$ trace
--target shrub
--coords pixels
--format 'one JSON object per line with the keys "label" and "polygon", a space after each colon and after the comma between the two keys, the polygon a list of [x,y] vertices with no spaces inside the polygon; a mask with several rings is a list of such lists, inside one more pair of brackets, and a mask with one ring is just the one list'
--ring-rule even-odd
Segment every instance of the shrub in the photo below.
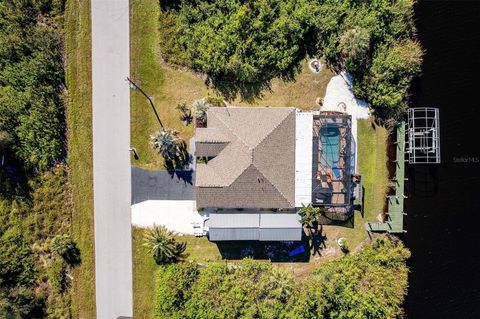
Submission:
{"label": "shrub", "polygon": [[367,54],[370,46],[370,36],[367,29],[359,27],[355,27],[357,28],[350,29],[344,32],[340,39],[340,47],[342,54],[342,59],[344,64],[344,68],[350,71],[357,71],[357,68],[364,64],[363,61],[367,58]]}
{"label": "shrub", "polygon": [[80,264],[81,260],[80,252],[75,243],[68,235],[58,235],[53,238],[50,244],[50,250],[55,253],[62,257],[68,264],[73,265]]}
{"label": "shrub", "polygon": [[158,318],[181,318],[181,310],[184,306],[185,302],[190,298],[190,290],[199,273],[195,264],[187,263],[183,263],[181,264],[171,264],[160,268],[157,277],[156,304],[155,311]]}
{"label": "shrub", "polygon": [[359,84],[355,89],[355,93],[359,96],[369,100],[375,106],[378,116],[384,117],[388,117],[406,109],[409,95],[408,91],[412,77],[419,75],[421,68],[423,51],[417,42],[410,40],[395,42],[391,46],[385,45],[380,47],[373,58],[372,65],[367,74],[360,80]]}
{"label": "shrub", "polygon": [[361,252],[353,254],[349,254],[342,258],[327,262],[317,269],[305,289],[300,292],[296,300],[290,303],[290,314],[292,318],[310,318],[314,317],[325,318],[399,318],[403,315],[402,306],[407,287],[408,271],[405,260],[410,256],[409,252],[398,239],[382,236],[374,241]]}
{"label": "shrub", "polygon": [[68,279],[66,275],[67,273],[67,266],[64,261],[60,260],[53,260],[47,269],[47,273],[51,287],[57,293],[61,294],[67,289],[68,285]]}
{"label": "shrub", "polygon": [[360,252],[349,254],[341,258],[325,262],[315,271],[314,275],[295,283],[290,272],[280,267],[274,267],[271,263],[246,259],[234,265],[227,265],[223,263],[209,264],[207,268],[197,269],[193,264],[177,264],[160,267],[157,279],[156,317],[164,319],[241,318],[295,319],[312,318],[397,318],[402,316],[402,305],[407,286],[408,270],[406,263],[409,253],[398,239],[383,236],[373,241]]}
{"label": "shrub", "polygon": [[18,284],[28,286],[32,284],[35,278],[36,271],[32,255],[29,247],[26,241],[23,237],[20,230],[15,227],[13,227],[1,234],[0,241],[0,286],[14,286]]}
{"label": "shrub", "polygon": [[194,117],[195,115],[196,125],[198,127],[206,127],[207,123],[207,113],[208,109],[212,106],[205,98],[197,100],[193,103]]}
{"label": "shrub", "polygon": [[181,102],[180,104],[179,102],[176,106],[177,111],[180,113],[180,117],[179,117],[181,121],[188,125],[192,122],[192,116],[190,108],[187,106],[186,102]]}

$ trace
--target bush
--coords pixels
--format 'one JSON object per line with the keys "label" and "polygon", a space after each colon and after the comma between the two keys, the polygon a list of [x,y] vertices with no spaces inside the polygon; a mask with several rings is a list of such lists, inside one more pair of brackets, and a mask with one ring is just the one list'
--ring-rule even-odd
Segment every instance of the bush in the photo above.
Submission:
{"label": "bush", "polygon": [[184,306],[185,302],[190,298],[190,289],[199,274],[195,264],[187,263],[181,264],[171,264],[160,268],[158,272],[157,279],[156,304],[155,311],[158,318],[181,318],[180,311]]}
{"label": "bush", "polygon": [[49,280],[51,286],[54,291],[59,294],[63,293],[68,287],[68,279],[66,275],[67,273],[67,266],[64,261],[60,260],[53,260],[49,267],[47,269],[47,273]]}
{"label": "bush", "polygon": [[185,256],[186,242],[177,242],[175,238],[175,233],[168,230],[165,226],[154,225],[154,226],[145,230],[144,235],[144,246],[148,248],[150,253],[152,254],[157,264],[165,264],[175,262],[181,259]]}
{"label": "bush", "polygon": [[412,78],[420,73],[423,53],[421,47],[417,42],[410,40],[403,41],[394,43],[390,46],[385,45],[380,47],[373,58],[372,65],[365,76],[360,79],[359,85],[355,88],[355,92],[359,97],[367,99],[375,106],[377,114],[382,117],[388,117],[392,114],[406,109],[409,95],[408,91],[410,84]]}
{"label": "bush", "polygon": [[311,318],[315,317],[324,318],[399,318],[403,315],[402,305],[407,288],[408,274],[408,269],[406,265],[406,259],[410,256],[409,252],[398,239],[383,236],[376,240],[359,253],[346,255],[345,257],[325,263],[315,271],[314,277],[310,279],[306,289],[302,290],[291,307],[291,318]]}
{"label": "bush", "polygon": [[70,265],[75,265],[80,263],[81,259],[80,252],[75,243],[68,235],[58,235],[53,238],[50,244],[50,250],[60,256]]}
{"label": "bush", "polygon": [[21,285],[28,286],[34,283],[36,270],[30,249],[27,243],[21,234],[21,232],[17,227],[13,227],[1,234],[0,241],[0,286],[10,286]]}
{"label": "bush", "polygon": [[69,204],[67,174],[65,165],[57,165],[50,170],[45,172],[35,180],[30,182],[30,186],[33,190],[32,198],[33,204],[28,216],[25,221],[29,232],[30,242],[37,242],[41,240],[46,240],[51,239],[57,235],[68,232],[70,223],[71,213]]}
{"label": "bush", "polygon": [[43,300],[38,300],[30,288],[20,285],[12,288],[8,288],[0,287],[0,319],[26,318],[35,319],[45,318],[43,311]]}
{"label": "bush", "polygon": [[[26,169],[43,170],[63,158],[65,153],[64,146],[65,125],[64,120],[64,108],[62,94],[64,87],[64,74],[62,65],[61,46],[61,36],[53,25],[50,25],[45,17],[54,13],[47,10],[58,10],[57,5],[43,5],[47,2],[26,0],[18,1],[8,5],[0,5],[0,131],[10,132],[14,141],[13,153]],[[39,10],[43,11],[44,20],[39,24],[36,19],[39,15]]]}

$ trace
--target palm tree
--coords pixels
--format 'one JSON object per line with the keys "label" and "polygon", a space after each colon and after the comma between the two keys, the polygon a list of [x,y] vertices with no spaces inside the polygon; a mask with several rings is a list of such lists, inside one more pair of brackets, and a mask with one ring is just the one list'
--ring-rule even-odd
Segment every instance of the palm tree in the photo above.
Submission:
{"label": "palm tree", "polygon": [[174,129],[165,129],[155,133],[154,135],[151,135],[151,141],[152,147],[156,150],[166,159],[172,160],[178,155],[180,148],[182,144],[182,140],[178,136],[178,132]]}
{"label": "palm tree", "polygon": [[194,114],[196,119],[197,125],[202,127],[206,126],[207,122],[207,112],[208,108],[212,105],[207,101],[206,97],[202,99],[196,100],[193,104]]}
{"label": "palm tree", "polygon": [[56,235],[52,240],[50,244],[50,251],[54,252],[63,258],[68,264],[73,265],[79,264],[81,261],[80,251],[74,242],[69,235]]}
{"label": "palm tree", "polygon": [[314,207],[310,204],[309,203],[306,207],[303,203],[302,207],[298,212],[301,217],[300,221],[304,227],[309,228],[313,228],[315,227],[315,223],[317,222],[320,215],[320,211],[318,207]]}
{"label": "palm tree", "polygon": [[163,264],[177,261],[185,256],[186,242],[177,242],[175,239],[175,233],[169,230],[163,226],[154,224],[153,227],[146,229],[144,233],[144,241],[143,245],[149,249],[149,251],[153,256],[157,264]]}

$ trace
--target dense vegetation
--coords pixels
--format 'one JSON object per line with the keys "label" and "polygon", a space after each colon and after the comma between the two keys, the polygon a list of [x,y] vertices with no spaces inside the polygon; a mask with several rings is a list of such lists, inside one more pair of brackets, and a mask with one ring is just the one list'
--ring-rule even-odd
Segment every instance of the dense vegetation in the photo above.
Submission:
{"label": "dense vegetation", "polygon": [[61,94],[64,88],[64,77],[61,54],[61,32],[57,31],[58,16],[63,9],[63,2],[57,1],[28,0],[30,1],[3,0],[0,4],[0,130],[12,140],[10,152],[3,153],[10,154],[23,168],[43,170],[57,161],[63,159],[64,153],[64,109]]}
{"label": "dense vegetation", "polygon": [[413,0],[372,0],[368,1],[328,0],[323,1],[311,0],[294,1],[262,0],[247,1],[243,0],[197,1],[179,0],[175,1],[160,1],[162,11],[160,19],[160,41],[163,58],[170,63],[183,65],[206,74],[210,82],[228,99],[240,94],[244,98],[254,97],[267,87],[273,78],[280,77],[286,80],[293,79],[299,67],[299,62],[308,55],[322,56],[329,67],[337,71],[346,70],[354,75],[355,94],[367,100],[380,117],[395,117],[407,106],[409,85],[413,77],[419,74],[422,58],[421,47],[414,41]]}
{"label": "dense vegetation", "polygon": [[[44,173],[30,182],[31,192],[22,197],[10,198],[0,198],[0,318],[70,318],[70,297],[68,289],[70,284],[68,276],[70,269],[80,262],[80,254],[74,243],[68,241],[70,218],[69,193],[67,187],[67,178],[65,166],[59,165]],[[63,244],[60,239],[67,241],[67,245]]]}
{"label": "dense vegetation", "polygon": [[62,24],[64,1],[30,0],[0,0],[0,156],[1,160],[0,171],[0,318],[70,318],[69,272],[80,260],[79,252],[74,243],[69,240],[70,222],[70,202],[66,169],[62,163],[65,155],[64,78],[62,52]]}
{"label": "dense vegetation", "polygon": [[362,251],[325,263],[309,278],[295,283],[289,271],[275,267],[270,263],[245,259],[238,265],[211,264],[204,268],[198,269],[195,264],[185,263],[163,266],[158,272],[156,310],[157,318],[299,318],[397,318],[401,316],[403,299],[406,292],[408,270],[406,264],[409,253],[400,241],[387,237],[380,237]]}

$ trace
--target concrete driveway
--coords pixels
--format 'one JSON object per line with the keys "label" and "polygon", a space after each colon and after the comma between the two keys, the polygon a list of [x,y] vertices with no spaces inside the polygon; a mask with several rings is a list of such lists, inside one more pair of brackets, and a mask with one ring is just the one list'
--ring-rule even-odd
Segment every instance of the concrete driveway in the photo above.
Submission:
{"label": "concrete driveway", "polygon": [[96,308],[96,317],[100,319],[115,319],[122,316],[128,318],[133,316],[132,278],[131,205],[130,131],[130,98],[129,85],[125,79],[129,74],[130,59],[129,52],[129,0],[91,0],[92,46],[92,100],[93,122],[93,171],[95,254]]}
{"label": "concrete driveway", "polygon": [[194,226],[203,227],[205,219],[209,216],[209,211],[196,212],[195,201],[189,200],[149,200],[136,204],[132,205],[132,225],[140,227],[150,227],[154,225],[162,225],[170,230],[184,234],[194,234],[196,230],[200,232],[200,228],[194,228]]}

